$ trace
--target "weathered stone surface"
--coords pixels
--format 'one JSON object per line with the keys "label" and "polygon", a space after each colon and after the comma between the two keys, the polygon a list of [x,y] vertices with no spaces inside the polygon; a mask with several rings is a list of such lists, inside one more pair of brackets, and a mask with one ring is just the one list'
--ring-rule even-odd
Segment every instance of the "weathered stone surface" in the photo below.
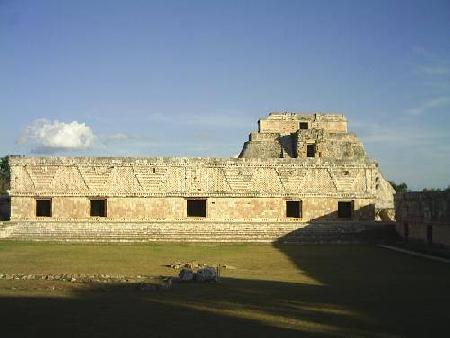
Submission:
{"label": "weathered stone surface", "polygon": [[216,268],[207,266],[207,267],[200,268],[196,273],[196,281],[201,282],[216,282],[218,281],[218,277]]}
{"label": "weathered stone surface", "polygon": [[21,221],[0,232],[8,230],[7,238],[14,240],[26,240],[76,242],[82,241],[105,242],[141,242],[164,241],[203,242],[271,242],[279,241],[310,244],[325,243],[349,243],[368,242],[361,234],[365,233],[384,229],[384,224],[372,222],[353,221],[309,223],[270,221],[255,222],[251,220],[246,222],[238,221],[225,221],[221,222],[208,220],[182,221],[175,222],[164,221],[150,222],[98,221]]}
{"label": "weathered stone surface", "polygon": [[411,192],[399,193],[395,195],[396,215],[396,228],[399,235],[407,240],[418,240],[438,245],[450,247],[450,191],[431,191],[427,192]]}
{"label": "weathered stone surface", "polygon": [[194,279],[194,273],[191,269],[187,268],[182,268],[179,274],[179,280],[185,282],[193,281]]}

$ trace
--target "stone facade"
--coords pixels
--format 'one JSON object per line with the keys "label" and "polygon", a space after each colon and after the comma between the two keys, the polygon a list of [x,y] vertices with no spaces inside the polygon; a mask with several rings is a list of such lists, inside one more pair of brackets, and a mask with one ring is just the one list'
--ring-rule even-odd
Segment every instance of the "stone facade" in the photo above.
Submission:
{"label": "stone facade", "polygon": [[433,244],[446,246],[450,247],[450,191],[443,192],[435,191],[429,192],[413,192],[399,193],[395,196],[396,214],[396,230],[401,237],[406,240],[417,240]]}
{"label": "stone facade", "polygon": [[35,198],[52,198],[53,219],[89,219],[89,203],[92,198],[107,198],[109,219],[186,219],[186,199],[203,198],[207,200],[207,217],[211,219],[285,219],[285,200],[301,200],[303,204],[303,221],[320,218],[336,218],[338,201],[354,201],[355,219],[374,219],[378,170],[374,163],[363,164],[359,163],[334,165],[318,159],[304,163],[294,159],[272,159],[268,160],[250,159],[136,158],[46,158],[10,157],[12,175],[11,184],[12,209],[11,214],[12,219],[35,219]]}
{"label": "stone facade", "polygon": [[[361,143],[355,135],[347,133],[347,120],[341,115],[278,113],[271,113],[268,118],[259,120],[259,132],[250,134],[250,140],[245,143],[240,158],[113,158],[91,157],[30,157],[10,156],[11,179],[10,186],[12,221],[36,221],[43,222],[68,221],[109,222],[113,221],[130,222],[189,222],[197,220],[211,222],[255,222],[288,223],[332,221],[345,222],[373,221],[384,210],[393,209],[393,189],[384,179],[376,163],[368,158]],[[199,214],[189,212],[190,204],[201,205]],[[105,214],[98,215],[95,210],[97,203]],[[292,203],[294,210],[288,210]],[[44,211],[38,211],[41,205]]]}
{"label": "stone facade", "polygon": [[[318,114],[272,113],[266,118],[258,121],[258,132],[250,133],[249,140],[245,145],[239,157],[248,158],[320,158],[330,160],[334,162],[367,162],[368,159],[361,141],[353,134],[347,132],[347,121],[343,115],[331,114]],[[308,145],[313,152],[308,155]]]}

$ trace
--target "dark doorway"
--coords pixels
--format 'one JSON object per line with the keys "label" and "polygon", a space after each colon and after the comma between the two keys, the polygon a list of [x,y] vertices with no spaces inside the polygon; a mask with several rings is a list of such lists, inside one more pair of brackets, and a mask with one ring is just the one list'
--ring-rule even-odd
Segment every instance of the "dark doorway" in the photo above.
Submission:
{"label": "dark doorway", "polygon": [[308,144],[307,147],[307,157],[315,157],[316,149],[315,145],[313,144]]}
{"label": "dark doorway", "polygon": [[106,217],[107,215],[107,203],[106,199],[93,199],[95,200],[90,200],[90,216],[93,217]]}
{"label": "dark doorway", "polygon": [[426,228],[427,241],[430,246],[433,242],[433,235],[432,237],[433,232],[432,225],[428,225]]}
{"label": "dark doorway", "polygon": [[338,217],[341,218],[346,218],[348,219],[352,217],[353,207],[353,202],[351,201],[342,201],[338,202]]}
{"label": "dark doorway", "polygon": [[291,218],[301,218],[302,216],[302,201],[286,201],[286,217]]}
{"label": "dark doorway", "polygon": [[404,240],[407,241],[408,241],[409,235],[409,225],[408,223],[404,223]]}
{"label": "dark doorway", "polygon": [[299,129],[308,129],[308,123],[306,122],[300,122],[299,125]]}
{"label": "dark doorway", "polygon": [[52,200],[50,199],[38,199],[40,200],[36,200],[36,216],[39,217],[51,217],[52,215]]}
{"label": "dark doorway", "polygon": [[191,200],[187,200],[187,216],[190,217],[206,217],[206,199],[195,199]]}

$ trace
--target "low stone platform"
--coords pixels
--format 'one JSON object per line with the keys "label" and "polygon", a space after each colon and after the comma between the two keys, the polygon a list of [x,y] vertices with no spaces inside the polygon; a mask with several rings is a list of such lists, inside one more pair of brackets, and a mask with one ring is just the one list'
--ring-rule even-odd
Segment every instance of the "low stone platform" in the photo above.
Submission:
{"label": "low stone platform", "polygon": [[187,221],[119,222],[57,221],[32,221],[6,222],[0,228],[0,239],[12,240],[54,241],[75,242],[151,242],[162,241],[185,242],[272,242],[310,244],[335,243],[388,242],[395,234],[393,226],[385,223],[370,222],[366,223],[345,222],[313,223],[285,222],[240,222],[194,221]]}

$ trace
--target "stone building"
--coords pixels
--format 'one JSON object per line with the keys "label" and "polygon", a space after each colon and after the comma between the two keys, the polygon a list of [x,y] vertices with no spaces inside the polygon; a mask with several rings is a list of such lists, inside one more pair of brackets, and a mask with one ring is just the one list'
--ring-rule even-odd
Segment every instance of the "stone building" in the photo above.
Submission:
{"label": "stone building", "polygon": [[219,228],[225,224],[245,224],[253,229],[262,227],[282,229],[285,224],[290,231],[312,222],[347,224],[372,221],[393,209],[393,189],[383,177],[376,162],[369,159],[360,140],[347,130],[347,122],[343,115],[283,113],[271,113],[268,117],[258,121],[258,132],[250,134],[249,141],[245,143],[239,158],[158,158],[54,157],[32,157],[14,156],[10,157],[11,179],[11,221],[37,223],[68,221],[92,223],[131,222],[161,222],[175,228],[182,228],[195,222],[198,226],[208,224]]}
{"label": "stone building", "polygon": [[396,229],[399,235],[405,240],[415,240],[427,243],[431,245],[440,245],[450,247],[450,191],[427,191],[423,192],[411,192],[399,193],[395,196],[396,214]]}

